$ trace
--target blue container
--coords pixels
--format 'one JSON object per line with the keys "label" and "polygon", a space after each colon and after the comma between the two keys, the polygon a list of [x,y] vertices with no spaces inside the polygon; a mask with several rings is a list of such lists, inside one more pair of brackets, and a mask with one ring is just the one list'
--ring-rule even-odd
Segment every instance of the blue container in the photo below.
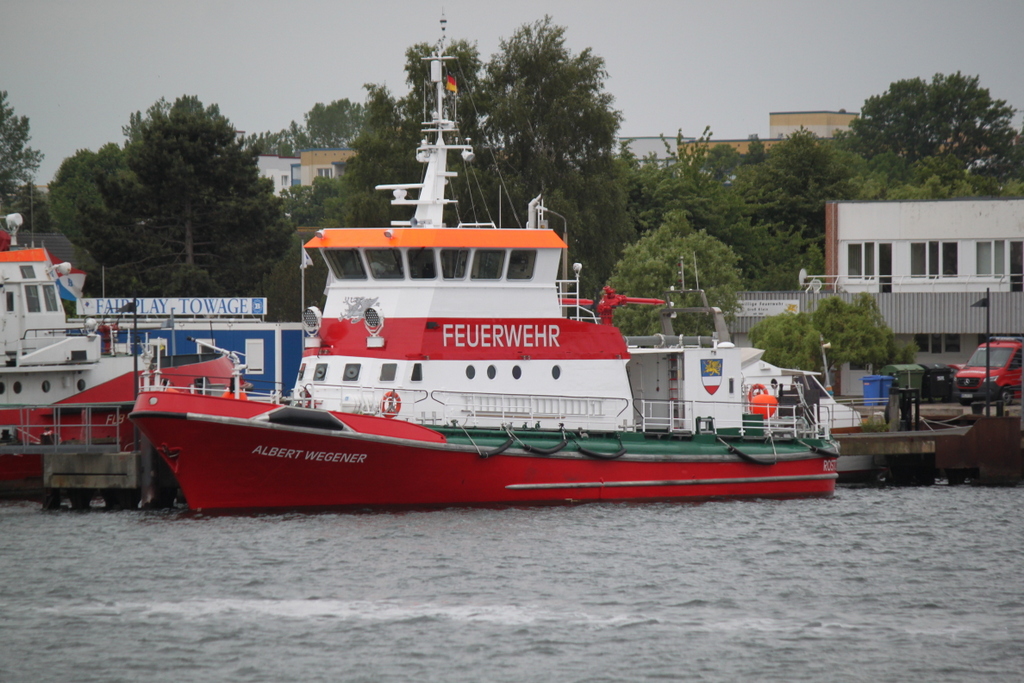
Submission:
{"label": "blue container", "polygon": [[888,396],[889,390],[894,380],[894,376],[884,375],[870,375],[862,377],[863,387],[864,405],[871,406],[885,405],[888,401]]}

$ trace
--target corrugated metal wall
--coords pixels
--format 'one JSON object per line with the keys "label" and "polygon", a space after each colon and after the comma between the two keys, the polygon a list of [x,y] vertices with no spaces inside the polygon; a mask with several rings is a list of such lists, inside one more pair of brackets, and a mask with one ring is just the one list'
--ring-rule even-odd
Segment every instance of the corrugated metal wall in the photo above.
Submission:
{"label": "corrugated metal wall", "polygon": [[[985,309],[971,306],[984,297],[984,293],[959,292],[955,293],[895,293],[875,294],[882,316],[895,334],[984,334],[986,325]],[[991,312],[991,333],[1024,334],[1024,292],[994,292],[990,294]],[[778,292],[744,292],[740,294],[741,300],[799,300],[801,312],[813,312],[819,300],[835,296],[851,302],[857,295],[848,293],[782,291]],[[737,317],[730,327],[732,334],[745,334],[763,318]]]}

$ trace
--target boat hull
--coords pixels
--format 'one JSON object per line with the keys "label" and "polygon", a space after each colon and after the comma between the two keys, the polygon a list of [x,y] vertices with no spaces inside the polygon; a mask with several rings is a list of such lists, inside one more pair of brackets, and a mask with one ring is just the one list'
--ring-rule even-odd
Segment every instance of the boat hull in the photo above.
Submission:
{"label": "boat hull", "polygon": [[323,424],[275,423],[263,418],[276,407],[229,399],[181,397],[155,394],[141,396],[131,417],[175,473],[190,508],[207,510],[228,509],[320,508],[529,504],[561,504],[570,502],[826,496],[835,492],[835,458],[815,454],[803,446],[775,447],[777,462],[763,465],[737,457],[715,439],[681,439],[668,442],[624,441],[626,452],[613,460],[586,454],[575,439],[553,454],[530,452],[521,441],[503,450],[494,434],[466,432],[463,437],[382,418],[331,413],[349,428],[323,428]]}

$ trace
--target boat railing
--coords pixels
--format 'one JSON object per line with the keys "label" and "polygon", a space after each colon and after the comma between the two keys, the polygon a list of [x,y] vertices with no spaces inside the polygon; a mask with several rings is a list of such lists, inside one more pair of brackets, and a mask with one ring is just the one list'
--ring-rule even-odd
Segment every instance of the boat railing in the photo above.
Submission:
{"label": "boat railing", "polygon": [[133,428],[127,418],[131,408],[130,404],[110,403],[60,403],[62,404],[25,405],[17,407],[17,424],[0,424],[0,452],[40,453],[68,451],[79,453],[131,450],[134,439]]}
{"label": "boat railing", "polygon": [[384,416],[409,415],[408,408],[427,399],[428,391],[391,386],[325,383],[321,382],[304,382],[296,385],[289,399],[290,404],[300,407],[328,409],[367,415]]}
{"label": "boat railing", "polygon": [[613,429],[621,427],[629,406],[628,399],[588,396],[540,395],[442,391],[438,390],[430,393],[430,398],[440,406],[440,411],[428,415],[423,409],[418,420],[427,424],[448,424],[452,422],[467,426],[497,426],[521,421],[547,428],[555,428],[562,425],[572,428]]}
{"label": "boat railing", "polygon": [[557,280],[556,284],[559,303],[563,317],[574,320],[598,323],[599,319],[594,311],[589,307],[593,302],[586,303],[579,296],[579,280]]}
{"label": "boat railing", "polygon": [[[828,434],[827,421],[811,415],[804,405],[778,405],[766,410],[762,406],[742,407],[733,402],[720,401],[664,400],[636,399],[633,404],[637,430],[648,432],[682,433],[689,434],[727,431],[742,434],[754,429],[758,433],[775,438],[824,438]],[[829,406],[820,406],[826,412]]]}

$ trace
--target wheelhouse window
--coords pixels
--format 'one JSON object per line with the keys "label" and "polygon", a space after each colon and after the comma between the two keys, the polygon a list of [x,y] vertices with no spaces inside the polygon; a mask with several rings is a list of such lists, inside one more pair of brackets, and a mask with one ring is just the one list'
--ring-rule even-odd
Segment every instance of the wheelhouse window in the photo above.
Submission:
{"label": "wheelhouse window", "polygon": [[471,273],[471,279],[478,280],[496,280],[501,279],[505,256],[505,250],[477,250],[474,255],[473,263]]}
{"label": "wheelhouse window", "polygon": [[350,280],[363,280],[367,279],[366,271],[358,251],[354,249],[327,249],[323,252],[335,279]]}
{"label": "wheelhouse window", "polygon": [[408,250],[408,261],[410,276],[413,279],[436,279],[436,268],[434,250],[430,248],[418,248]]}
{"label": "wheelhouse window", "polygon": [[44,285],[43,288],[44,301],[47,312],[55,312],[59,311],[59,307],[55,287],[51,285]]}
{"label": "wheelhouse window", "polygon": [[35,279],[34,267],[30,265],[22,265],[19,267],[22,278],[27,279]]}
{"label": "wheelhouse window", "polygon": [[442,274],[443,279],[465,279],[469,253],[469,249],[442,249],[440,253]]}
{"label": "wheelhouse window", "polygon": [[404,275],[400,250],[392,248],[390,249],[366,249],[366,255],[369,265],[370,271],[374,279],[403,279]]}
{"label": "wheelhouse window", "polygon": [[380,381],[387,382],[391,382],[395,380],[397,368],[397,363],[385,363],[381,365]]}
{"label": "wheelhouse window", "polygon": [[513,250],[510,252],[507,279],[512,280],[522,280],[532,279],[533,275],[536,257],[536,250]]}
{"label": "wheelhouse window", "polygon": [[37,313],[41,312],[40,298],[37,285],[27,285],[24,287],[27,311],[30,313]]}

